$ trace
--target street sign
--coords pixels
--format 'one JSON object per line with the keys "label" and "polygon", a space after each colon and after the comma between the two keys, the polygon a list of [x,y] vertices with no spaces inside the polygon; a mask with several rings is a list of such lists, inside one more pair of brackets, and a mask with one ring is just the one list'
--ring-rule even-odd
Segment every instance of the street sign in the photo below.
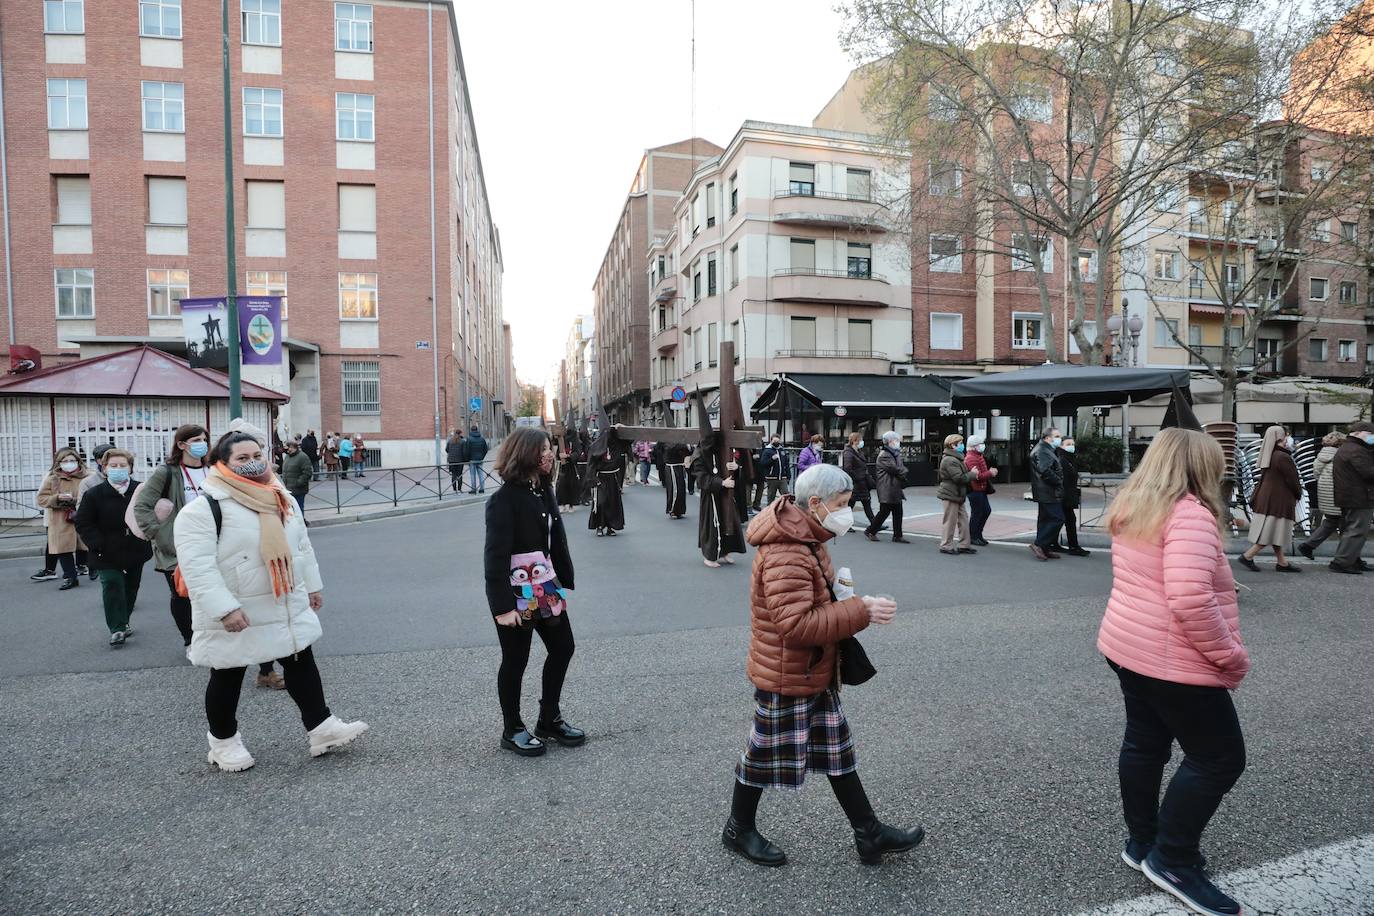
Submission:
{"label": "street sign", "polygon": [[685,404],[688,396],[685,388],[679,385],[673,388],[670,397],[675,404]]}
{"label": "street sign", "polygon": [[842,418],[846,416],[848,411],[846,407],[841,405],[834,408],[834,412],[835,416]]}
{"label": "street sign", "polygon": [[429,350],[431,347],[429,340],[417,340],[414,347],[418,350]]}
{"label": "street sign", "polygon": [[471,398],[470,397],[469,405],[471,412],[477,412],[482,409],[482,398],[476,396]]}
{"label": "street sign", "polygon": [[687,410],[688,406],[685,402],[675,402],[670,403],[670,409],[678,411],[683,411]]}

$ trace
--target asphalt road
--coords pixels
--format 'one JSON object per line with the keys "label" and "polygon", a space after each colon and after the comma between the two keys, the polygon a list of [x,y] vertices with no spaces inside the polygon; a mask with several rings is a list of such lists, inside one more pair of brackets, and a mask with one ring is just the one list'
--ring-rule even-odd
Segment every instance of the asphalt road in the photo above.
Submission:
{"label": "asphalt road", "polygon": [[[1107,555],[1037,564],[1023,547],[987,548],[976,557],[944,558],[928,539],[901,546],[846,537],[836,551],[866,590],[896,593],[903,608],[897,623],[863,636],[879,677],[844,693],[865,782],[881,818],[928,827],[926,844],[877,870],[859,865],[845,821],[822,778],[799,793],[767,793],[759,824],[793,859],[787,869],[761,870],[727,854],[718,844],[735,762],[748,729],[746,568],[705,570],[695,552],[695,523],[664,520],[658,491],[628,491],[630,530],[612,541],[591,536],[582,512],[569,519],[579,580],[571,612],[580,643],[565,693],[565,714],[592,735],[586,747],[523,761],[497,749],[494,636],[480,597],[480,509],[461,509],[317,532],[327,585],[321,668],[334,712],[368,720],[375,730],[349,752],[310,760],[293,706],[285,695],[246,688],[239,719],[259,766],[232,777],[204,764],[203,674],[181,659],[160,579],[149,581],[133,644],[117,652],[104,646],[95,587],[64,593],[25,581],[31,563],[0,562],[7,635],[0,652],[0,897],[7,911],[68,913],[123,912],[891,912],[945,914],[1063,914],[1137,896],[1150,888],[1116,859],[1122,833],[1114,773],[1122,716],[1114,679],[1092,646],[1109,579]],[[1374,619],[1366,581],[1313,570],[1302,576],[1241,574],[1243,627],[1255,669],[1236,696],[1249,744],[1249,768],[1207,832],[1206,850],[1216,873],[1262,864],[1307,848],[1374,832],[1370,642]],[[525,709],[532,718],[539,686],[528,676]]]}

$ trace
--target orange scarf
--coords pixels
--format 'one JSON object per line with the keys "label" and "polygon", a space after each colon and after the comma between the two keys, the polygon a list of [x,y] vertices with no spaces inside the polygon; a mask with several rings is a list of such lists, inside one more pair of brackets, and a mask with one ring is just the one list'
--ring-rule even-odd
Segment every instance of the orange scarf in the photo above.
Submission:
{"label": "orange scarf", "polygon": [[271,573],[274,595],[280,598],[293,590],[295,584],[291,549],[284,530],[284,521],[292,511],[290,498],[274,477],[270,483],[262,483],[240,476],[222,462],[214,465],[207,476],[229,492],[234,501],[258,514],[260,526],[260,548],[262,559]]}

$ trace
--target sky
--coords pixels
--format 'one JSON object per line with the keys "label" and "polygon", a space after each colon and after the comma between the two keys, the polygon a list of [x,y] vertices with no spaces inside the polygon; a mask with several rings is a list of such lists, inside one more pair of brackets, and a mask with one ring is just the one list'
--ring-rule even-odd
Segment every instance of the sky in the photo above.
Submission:
{"label": "sky", "polygon": [[574,316],[593,311],[592,285],[644,150],[697,135],[724,147],[746,119],[807,125],[843,83],[852,63],[838,43],[843,20],[830,0],[696,0],[695,119],[693,115],[692,0],[593,0],[584,4],[558,0],[454,0],[488,195],[502,240],[504,314],[512,326],[517,374],[522,381],[542,384],[556,373]]}

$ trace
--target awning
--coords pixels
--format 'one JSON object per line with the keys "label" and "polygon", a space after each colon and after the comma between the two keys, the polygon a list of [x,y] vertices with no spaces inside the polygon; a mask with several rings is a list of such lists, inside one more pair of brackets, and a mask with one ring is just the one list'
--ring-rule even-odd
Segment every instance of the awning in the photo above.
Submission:
{"label": "awning", "polygon": [[[130,397],[228,400],[229,394],[227,374],[215,370],[190,367],[187,362],[152,347],[142,346],[25,374],[0,377],[0,396],[95,397]],[[287,395],[245,381],[241,383],[242,399],[281,402],[290,401]]]}
{"label": "awning", "polygon": [[1224,315],[1226,310],[1224,306],[1219,305],[1190,302],[1188,307],[1190,312],[1212,315]]}
{"label": "awning", "polygon": [[752,405],[751,413],[755,416],[774,408],[783,391],[795,396],[814,408],[831,414],[837,406],[845,409],[845,416],[863,418],[934,418],[949,410],[949,387],[952,379],[933,375],[895,375],[792,373],[776,377]]}
{"label": "awning", "polygon": [[952,387],[954,407],[976,410],[1000,409],[1004,414],[1039,416],[1050,416],[1054,405],[1062,412],[1081,407],[1102,406],[1141,401],[1156,395],[1171,393],[1175,385],[1186,392],[1190,379],[1188,370],[1167,368],[1120,368],[1047,363],[1042,365],[1010,372],[992,373],[969,379],[955,381]]}

